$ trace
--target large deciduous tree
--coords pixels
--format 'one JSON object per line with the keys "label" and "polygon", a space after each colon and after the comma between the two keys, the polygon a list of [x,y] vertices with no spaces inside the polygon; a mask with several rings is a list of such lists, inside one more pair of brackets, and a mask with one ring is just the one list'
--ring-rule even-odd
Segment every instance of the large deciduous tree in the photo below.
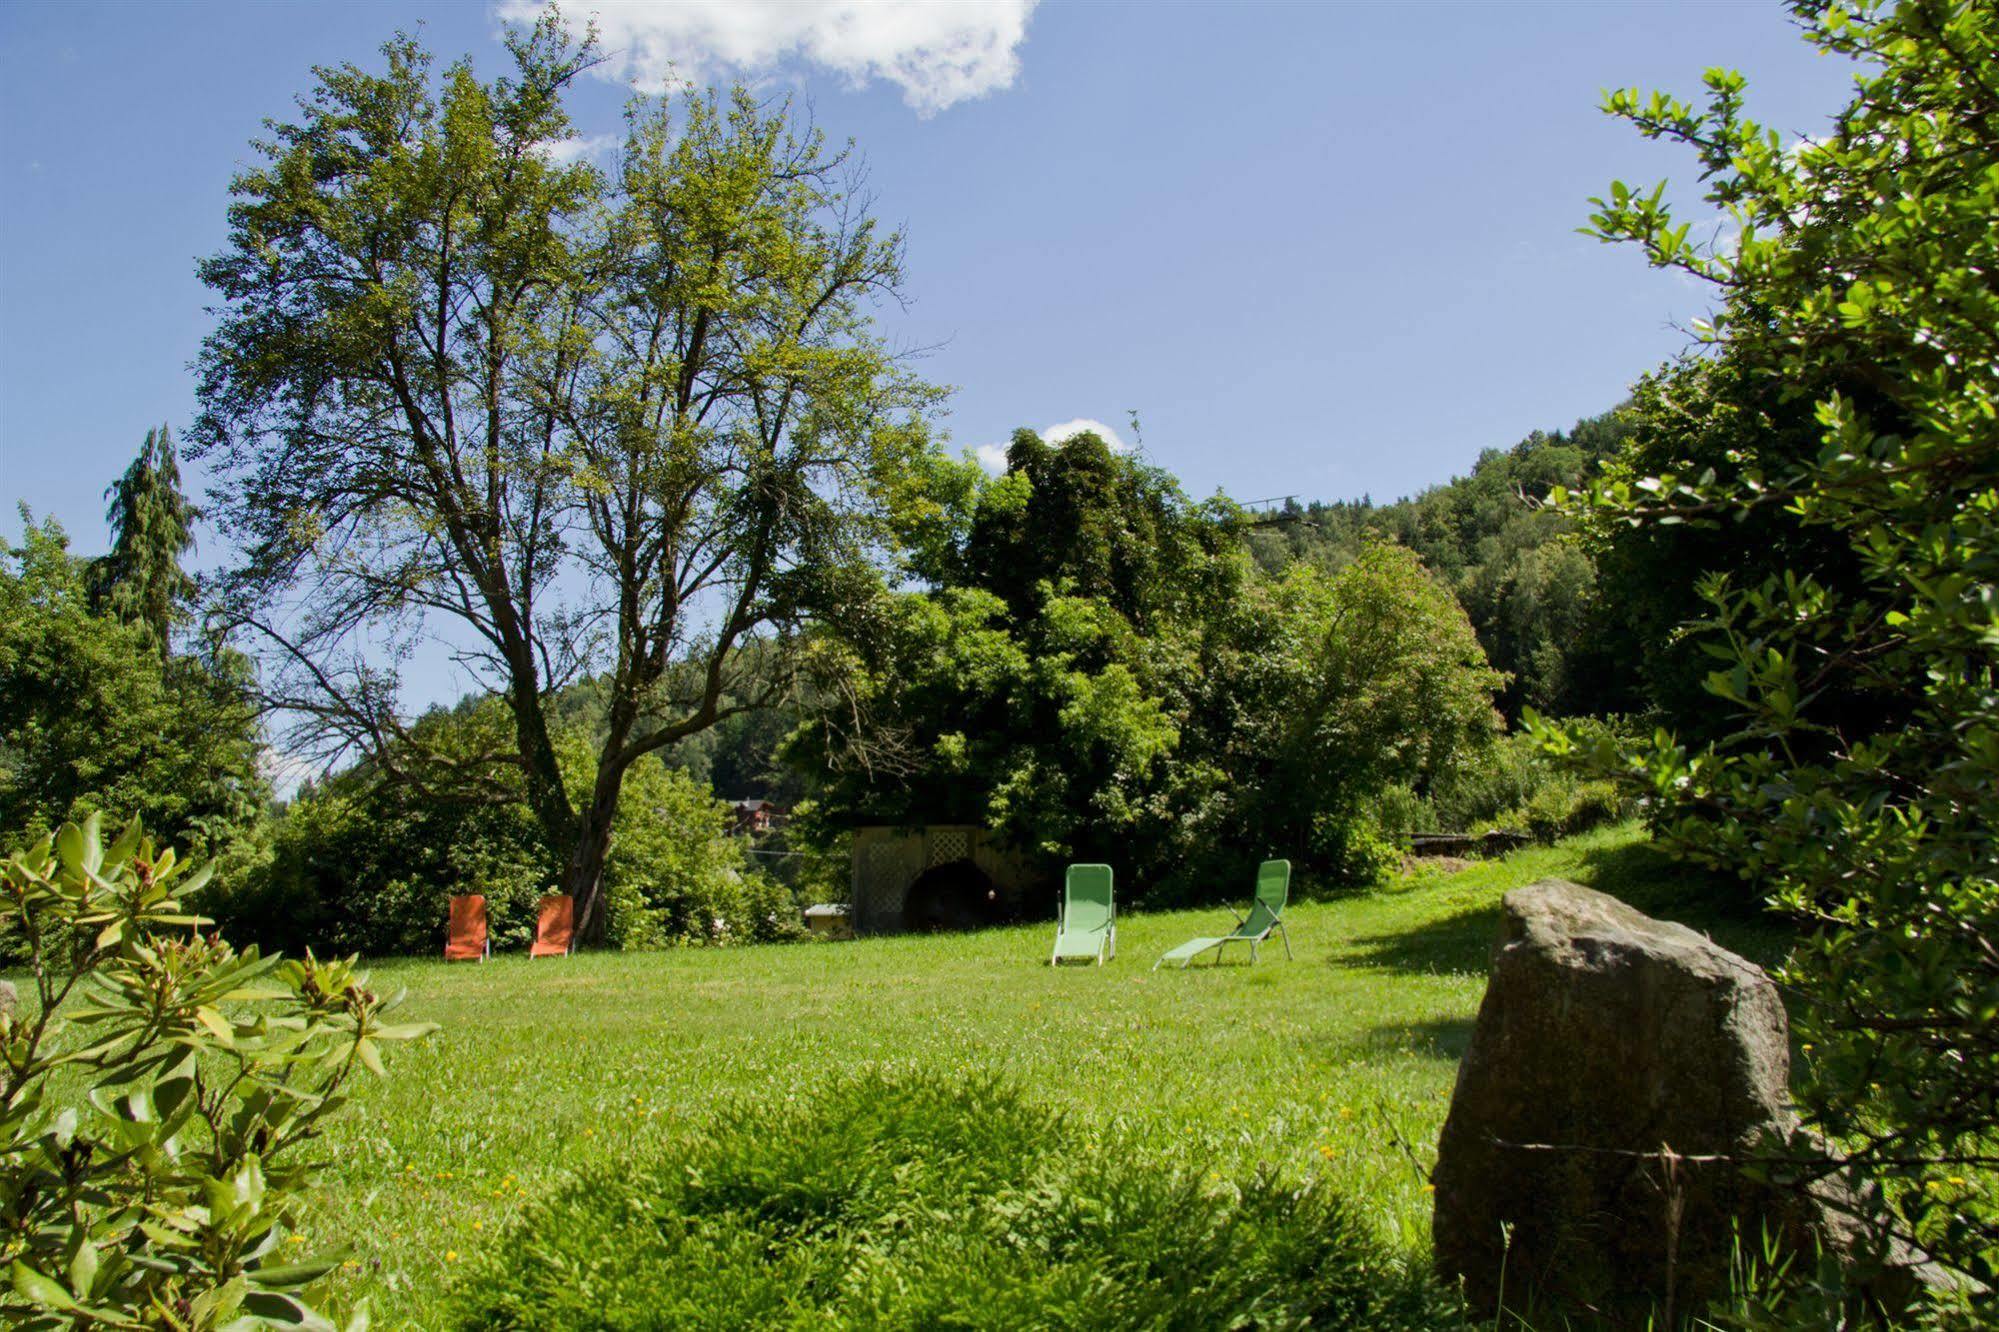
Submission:
{"label": "large deciduous tree", "polygon": [[[325,68],[294,121],[272,125],[261,164],[237,177],[228,246],[201,268],[222,303],[203,351],[198,453],[219,468],[221,514],[248,552],[226,589],[236,622],[267,644],[270,703],[301,719],[298,743],[366,750],[386,776],[457,790],[523,790],[588,930],[597,921],[602,873],[625,775],[642,758],[784,688],[798,631],[865,588],[928,441],[926,420],[937,394],[905,371],[873,327],[869,311],[901,283],[901,238],[876,229],[847,154],[746,93],[634,102],[617,165],[607,170],[578,155],[563,95],[595,55],[549,19],[508,37],[514,69],[489,83],[457,63],[433,86],[430,56],[406,36],[385,45],[386,69]],[[423,638],[442,643],[509,705],[513,742],[503,754],[431,755],[398,716],[398,661]],[[545,705],[552,691],[583,675],[598,675],[605,717],[586,791],[577,799],[565,785]]]}

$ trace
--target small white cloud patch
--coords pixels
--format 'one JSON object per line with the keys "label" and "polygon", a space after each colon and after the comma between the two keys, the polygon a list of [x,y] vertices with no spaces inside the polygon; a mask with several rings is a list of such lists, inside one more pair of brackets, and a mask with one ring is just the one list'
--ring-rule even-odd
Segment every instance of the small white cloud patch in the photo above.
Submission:
{"label": "small white cloud patch", "polygon": [[1039,432],[1044,440],[1052,445],[1061,443],[1078,434],[1095,433],[1115,452],[1130,452],[1131,448],[1113,428],[1098,420],[1087,418],[1079,418],[1045,427]]}
{"label": "small white cloud patch", "polygon": [[618,146],[621,140],[619,135],[606,133],[593,135],[578,135],[562,140],[542,142],[536,145],[545,157],[558,166],[564,166],[587,159],[596,159]]}
{"label": "small white cloud patch", "polygon": [[[1077,418],[1042,428],[1037,434],[1049,445],[1059,445],[1078,434],[1095,433],[1113,452],[1124,453],[1132,451],[1132,446],[1121,438],[1115,430],[1102,422],[1091,418]],[[978,446],[972,453],[976,460],[989,474],[1000,475],[1006,471],[1008,444],[992,443]]]}
{"label": "small white cloud patch", "polygon": [[[1018,53],[1035,0],[701,0],[600,0],[594,5],[572,4],[563,9],[563,22],[578,34],[594,19],[607,59],[597,74],[657,91],[676,83],[700,84],[715,81],[719,73],[758,74],[798,60],[841,74],[856,89],[879,78],[900,87],[906,104],[925,116],[1011,86],[1020,70]],[[494,9],[504,21],[531,22],[548,8],[547,0],[499,0]]]}

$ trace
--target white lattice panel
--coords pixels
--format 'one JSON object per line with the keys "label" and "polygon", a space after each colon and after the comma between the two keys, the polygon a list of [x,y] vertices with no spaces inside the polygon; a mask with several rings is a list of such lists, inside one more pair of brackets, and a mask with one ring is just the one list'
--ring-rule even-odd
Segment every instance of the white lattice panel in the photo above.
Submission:
{"label": "white lattice panel", "polygon": [[933,867],[968,858],[970,854],[970,834],[963,829],[938,830],[930,834],[927,867]]}

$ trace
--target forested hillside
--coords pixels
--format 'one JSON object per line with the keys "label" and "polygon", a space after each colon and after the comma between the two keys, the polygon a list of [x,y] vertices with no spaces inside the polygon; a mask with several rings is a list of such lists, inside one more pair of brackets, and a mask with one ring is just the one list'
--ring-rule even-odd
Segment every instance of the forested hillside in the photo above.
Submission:
{"label": "forested hillside", "polygon": [[1620,408],[1581,420],[1570,431],[1535,432],[1510,448],[1484,450],[1468,473],[1393,503],[1377,504],[1369,498],[1289,505],[1249,533],[1257,561],[1271,573],[1296,560],[1334,569],[1353,561],[1369,540],[1386,537],[1411,549],[1452,591],[1470,619],[1492,665],[1510,677],[1498,700],[1509,719],[1517,719],[1523,705],[1556,715],[1629,710],[1627,655],[1609,651],[1620,636],[1614,618],[1599,604],[1596,559],[1574,533],[1571,521],[1541,503],[1555,486],[1577,488],[1624,446],[1631,430]]}

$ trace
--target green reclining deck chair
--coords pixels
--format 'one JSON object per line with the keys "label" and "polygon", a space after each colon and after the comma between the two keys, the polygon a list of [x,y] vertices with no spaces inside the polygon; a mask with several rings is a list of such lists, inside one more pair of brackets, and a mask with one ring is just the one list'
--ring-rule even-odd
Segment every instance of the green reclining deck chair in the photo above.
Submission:
{"label": "green reclining deck chair", "polygon": [[1115,956],[1116,934],[1112,868],[1101,864],[1079,864],[1068,867],[1058,923],[1058,932],[1050,962],[1054,966],[1066,959],[1094,960],[1098,965]]}
{"label": "green reclining deck chair", "polygon": [[1286,860],[1267,860],[1260,865],[1253,899],[1247,916],[1238,914],[1238,926],[1227,936],[1194,939],[1167,952],[1155,963],[1154,971],[1167,960],[1177,960],[1183,969],[1200,953],[1213,948],[1219,963],[1222,948],[1229,942],[1245,942],[1250,946],[1252,964],[1257,960],[1259,946],[1274,930],[1283,939],[1287,960],[1291,957],[1288,935],[1281,917],[1288,898],[1290,863]]}

